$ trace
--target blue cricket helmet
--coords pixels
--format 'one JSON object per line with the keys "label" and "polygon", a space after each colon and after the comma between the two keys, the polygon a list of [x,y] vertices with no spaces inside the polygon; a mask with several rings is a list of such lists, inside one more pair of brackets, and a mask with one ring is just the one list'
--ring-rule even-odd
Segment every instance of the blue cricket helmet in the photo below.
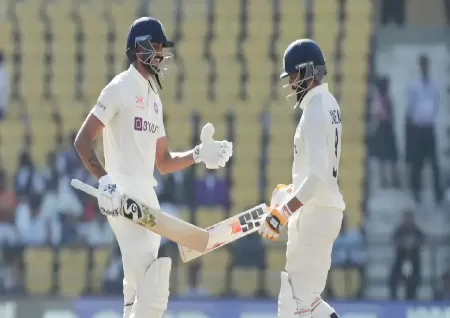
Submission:
{"label": "blue cricket helmet", "polygon": [[314,75],[323,77],[317,80],[321,80],[326,73],[326,63],[325,58],[320,48],[317,43],[312,40],[308,39],[301,39],[293,42],[289,45],[285,51],[283,60],[284,72],[280,76],[280,78],[284,78],[294,73],[298,72],[308,64],[312,64],[315,70]]}
{"label": "blue cricket helmet", "polygon": [[290,44],[285,51],[283,59],[283,64],[284,72],[279,75],[281,79],[291,76],[293,74],[297,74],[296,79],[288,84],[283,86],[284,87],[292,86],[296,93],[288,94],[287,97],[291,97],[295,94],[297,102],[293,108],[297,107],[308,90],[311,85],[311,80],[320,82],[324,78],[327,73],[325,57],[317,43],[309,39],[299,39]]}
{"label": "blue cricket helmet", "polygon": [[159,78],[160,74],[162,77],[168,68],[168,61],[173,60],[173,54],[166,52],[157,52],[154,48],[152,43],[160,43],[163,48],[167,48],[174,47],[174,43],[167,39],[165,29],[160,21],[151,17],[141,17],[135,21],[131,26],[128,33],[126,47],[126,55],[131,64],[138,59],[149,70],[151,74],[155,75],[158,85],[162,88]]}
{"label": "blue cricket helmet", "polygon": [[174,43],[167,39],[164,27],[160,21],[154,18],[150,17],[141,17],[135,21],[131,26],[128,33],[126,47],[126,53],[128,58],[132,63],[136,58],[136,49],[139,43],[146,44],[145,42],[156,42],[161,43],[163,47],[169,48],[170,47],[174,47]]}

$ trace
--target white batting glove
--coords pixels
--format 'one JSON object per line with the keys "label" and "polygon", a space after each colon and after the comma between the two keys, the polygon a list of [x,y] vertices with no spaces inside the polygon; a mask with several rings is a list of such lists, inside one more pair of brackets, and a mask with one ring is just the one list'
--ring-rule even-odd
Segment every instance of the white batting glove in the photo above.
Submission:
{"label": "white batting glove", "polygon": [[215,130],[213,125],[211,123],[207,123],[202,129],[200,137],[202,143],[194,148],[193,156],[196,163],[203,162],[206,166],[207,169],[217,169],[225,166],[229,159],[232,155],[233,151],[233,143],[225,140],[221,141],[217,141],[212,138]]}
{"label": "white batting glove", "polygon": [[98,199],[98,203],[100,211],[103,215],[110,216],[118,216],[121,206],[121,194],[116,183],[115,183],[110,175],[104,175],[99,180],[99,184],[98,188],[101,192],[97,199]]}
{"label": "white batting glove", "polygon": [[292,212],[286,204],[289,201],[293,194],[293,188],[292,184],[290,185],[279,184],[273,192],[270,204],[270,212],[263,216],[262,220],[264,220],[258,229],[258,233],[266,240],[276,241],[277,240],[282,229],[287,225],[289,217],[292,215]]}

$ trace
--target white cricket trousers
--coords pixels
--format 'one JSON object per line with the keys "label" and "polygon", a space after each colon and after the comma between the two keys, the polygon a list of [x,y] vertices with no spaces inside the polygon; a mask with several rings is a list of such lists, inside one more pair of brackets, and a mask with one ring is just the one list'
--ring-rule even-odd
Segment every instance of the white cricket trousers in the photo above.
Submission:
{"label": "white cricket trousers", "polygon": [[327,277],[331,264],[331,255],[333,244],[340,231],[343,217],[343,211],[333,208],[314,206],[304,206],[288,220],[288,237],[286,257],[286,270],[292,290],[293,296],[298,308],[309,306],[323,291],[326,285]]}
{"label": "white cricket trousers", "polygon": [[[108,217],[109,223],[116,237],[121,251],[124,273],[123,288],[125,311],[124,317],[128,317],[127,312],[130,312],[135,299],[138,287],[151,263],[157,258],[161,237],[157,234],[121,216],[116,217]],[[160,208],[156,194],[153,188],[144,187],[139,187],[135,185],[134,187],[123,187],[122,191],[134,198],[151,207]]]}

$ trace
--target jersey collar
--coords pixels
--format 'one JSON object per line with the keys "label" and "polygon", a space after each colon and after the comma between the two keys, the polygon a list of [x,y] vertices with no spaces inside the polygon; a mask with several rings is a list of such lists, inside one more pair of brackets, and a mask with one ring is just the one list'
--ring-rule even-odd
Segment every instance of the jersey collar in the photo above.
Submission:
{"label": "jersey collar", "polygon": [[306,93],[300,104],[300,108],[303,109],[307,106],[312,98],[316,95],[323,92],[328,92],[328,83],[324,83],[315,87]]}
{"label": "jersey collar", "polygon": [[128,70],[130,76],[136,80],[140,86],[147,89],[149,84],[148,80],[143,77],[132,64],[131,64]]}

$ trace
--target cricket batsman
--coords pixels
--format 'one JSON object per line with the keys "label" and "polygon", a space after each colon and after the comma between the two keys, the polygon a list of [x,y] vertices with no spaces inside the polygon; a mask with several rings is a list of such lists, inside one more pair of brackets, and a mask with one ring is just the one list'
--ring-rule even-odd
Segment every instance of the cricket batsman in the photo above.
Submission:
{"label": "cricket batsman", "polygon": [[341,112],[338,103],[328,89],[328,85],[323,81],[327,72],[325,58],[320,48],[313,40],[301,39],[290,44],[284,54],[284,71],[279,78],[289,78],[289,82],[286,86],[294,91],[287,96],[296,98],[294,109],[300,107],[303,112],[295,132],[293,150],[292,185],[278,185],[273,193],[270,210],[258,230],[262,237],[269,240],[276,240],[282,228],[287,226],[288,236],[285,272],[281,272],[281,284],[278,302],[278,318],[300,317],[305,318],[339,318],[334,309],[321,299],[321,294],[324,290],[331,263],[331,253],[333,244],[340,230],[345,204],[337,182],[341,149],[341,135],[342,131]]}
{"label": "cricket batsman", "polygon": [[[155,165],[161,174],[171,173],[201,162],[209,169],[217,169],[224,166],[232,155],[232,143],[225,141],[216,141],[211,138],[215,128],[209,123],[202,128],[203,142],[192,150],[181,153],[170,152],[163,122],[163,109],[157,86],[161,87],[160,78],[163,74],[166,62],[173,58],[172,54],[163,51],[167,48],[173,47],[174,43],[168,40],[161,21],[150,17],[141,17],[133,23],[129,31],[126,46],[126,55],[131,64],[129,69],[119,74],[102,90],[96,104],[88,115],[79,131],[75,141],[75,146],[85,166],[98,180],[98,189],[102,192],[98,197],[98,204],[101,212],[106,215],[118,241],[122,256],[124,272],[123,292],[124,296],[124,318],[161,318],[167,308],[169,293],[169,277],[171,266],[171,258],[157,258],[160,241],[160,236],[119,215],[121,194],[125,193],[136,198],[148,206],[159,209],[159,204],[154,188],[157,184],[153,174]],[[94,150],[94,140],[103,131],[104,166]]]}

